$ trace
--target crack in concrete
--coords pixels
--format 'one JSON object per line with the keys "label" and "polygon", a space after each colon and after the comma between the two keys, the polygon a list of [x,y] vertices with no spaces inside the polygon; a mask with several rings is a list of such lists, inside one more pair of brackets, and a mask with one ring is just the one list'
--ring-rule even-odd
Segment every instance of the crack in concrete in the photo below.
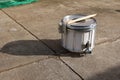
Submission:
{"label": "crack in concrete", "polygon": [[49,58],[43,58],[45,59],[40,59],[29,62],[30,63],[23,64],[13,67],[6,69],[0,71],[0,73],[6,72],[11,70],[15,69],[26,66],[27,65],[29,65],[36,62],[42,61],[47,59],[51,59]]}
{"label": "crack in concrete", "polygon": [[2,9],[0,10],[4,13],[10,18],[14,21],[19,25],[26,31],[39,41],[43,43],[44,45],[55,53],[54,49],[53,51],[52,48],[49,47],[46,43],[39,39],[39,38],[26,28],[20,23],[8,14],[3,10]]}
{"label": "crack in concrete", "polygon": [[118,38],[110,39],[106,40],[95,44],[98,45],[96,46],[101,45],[107,43],[115,42],[119,40],[120,40],[120,36],[116,37]]}
{"label": "crack in concrete", "polygon": [[79,76],[81,80],[84,80],[84,78],[78,73],[73,69],[65,62],[60,58],[58,59],[64,64],[72,71],[78,76]]}

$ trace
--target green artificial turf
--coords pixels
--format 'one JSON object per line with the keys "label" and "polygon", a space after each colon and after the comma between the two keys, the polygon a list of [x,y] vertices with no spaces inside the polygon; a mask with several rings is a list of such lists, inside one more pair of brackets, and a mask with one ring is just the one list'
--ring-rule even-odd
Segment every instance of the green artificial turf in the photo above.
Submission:
{"label": "green artificial turf", "polygon": [[36,1],[38,0],[0,0],[0,9],[3,8],[5,8],[13,6],[21,5],[31,3]]}

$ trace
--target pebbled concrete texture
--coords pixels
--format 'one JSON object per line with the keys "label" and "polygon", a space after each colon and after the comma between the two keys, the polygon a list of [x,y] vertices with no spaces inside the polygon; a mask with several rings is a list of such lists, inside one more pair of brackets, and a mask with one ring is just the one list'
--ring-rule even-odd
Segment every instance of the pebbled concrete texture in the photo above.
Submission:
{"label": "pebbled concrete texture", "polygon": [[[99,1],[93,0],[41,0],[39,1],[31,4],[2,9],[0,11],[1,16],[0,17],[0,46],[1,50],[0,51],[0,80],[10,80],[8,79],[17,80],[53,80],[119,80],[120,78],[120,58],[119,60],[120,54],[119,50],[120,48],[120,26],[119,28],[120,22],[120,1],[118,0],[103,0]],[[92,13],[97,13],[98,15],[96,16],[97,24],[96,38],[95,43],[96,45],[94,50],[93,51],[93,55],[80,56],[79,54],[72,53],[67,51],[63,48],[62,48],[60,40],[61,36],[59,32],[58,31],[58,24],[63,17],[70,14],[94,14]]]}
{"label": "pebbled concrete texture", "polygon": [[36,62],[33,63],[25,66],[23,66],[19,68],[15,69],[5,72],[1,73],[0,75],[0,79],[3,80],[10,80],[8,79],[17,80],[34,80],[32,79],[37,80],[81,80],[80,77],[79,77],[74,73],[67,67],[61,62],[59,60],[53,59],[47,59],[45,60],[44,60]]}
{"label": "pebbled concrete texture", "polygon": [[96,46],[96,49],[95,47],[92,57],[91,55],[87,55],[83,57],[78,57],[74,58],[68,57],[62,57],[62,59],[76,71],[86,80],[115,80],[113,79],[118,80],[120,79],[119,75],[120,77],[120,60],[119,58],[120,54],[119,50],[120,46],[119,47],[120,42],[119,42],[120,40],[110,43],[107,43]]}
{"label": "pebbled concrete texture", "polygon": [[[119,8],[120,4],[118,2],[120,1],[112,1],[114,0],[108,1],[99,1],[91,0],[93,1],[85,0],[86,1],[78,0],[68,0],[64,1],[56,0],[48,1],[50,0],[42,0],[36,3],[24,6],[17,7],[6,9],[3,10],[7,13],[18,22],[23,25],[30,31],[34,34],[40,39],[44,42],[51,46],[51,47],[59,53],[61,50],[58,49],[62,49],[57,42],[60,38],[60,34],[58,32],[58,24],[62,18],[66,15],[71,14],[88,14],[97,13],[98,15],[96,18],[98,23],[96,40],[96,44],[99,44],[107,41],[108,40],[119,38],[120,30],[118,29],[118,25],[120,25],[119,20],[120,22],[119,16],[120,18],[119,12],[117,12],[115,11],[120,9]],[[49,43],[50,41],[56,44],[58,46],[53,46]],[[111,5],[112,3],[112,7]]]}
{"label": "pebbled concrete texture", "polygon": [[[36,38],[31,35],[25,30],[16,23],[5,14],[1,11],[0,12],[1,16],[0,17],[0,72],[2,72],[8,70],[12,68],[26,64],[34,62],[34,61],[48,58],[49,53],[50,55],[54,53],[47,47],[42,43],[36,39]],[[47,56],[43,56],[43,54],[48,54]],[[39,56],[36,56],[37,55]]]}

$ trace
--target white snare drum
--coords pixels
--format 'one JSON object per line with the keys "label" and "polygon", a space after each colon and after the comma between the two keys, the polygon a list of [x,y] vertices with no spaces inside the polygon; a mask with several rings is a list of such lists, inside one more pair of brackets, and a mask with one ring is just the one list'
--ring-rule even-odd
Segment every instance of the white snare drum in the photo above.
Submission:
{"label": "white snare drum", "polygon": [[63,18],[60,23],[59,25],[60,25],[59,29],[62,36],[62,46],[68,50],[72,52],[85,53],[91,53],[92,49],[93,51],[94,46],[95,32],[96,24],[96,20],[93,18],[88,19],[84,21],[70,24],[69,25],[65,23],[68,22],[70,20],[78,18],[83,17],[83,15],[75,14],[77,15],[69,15]]}

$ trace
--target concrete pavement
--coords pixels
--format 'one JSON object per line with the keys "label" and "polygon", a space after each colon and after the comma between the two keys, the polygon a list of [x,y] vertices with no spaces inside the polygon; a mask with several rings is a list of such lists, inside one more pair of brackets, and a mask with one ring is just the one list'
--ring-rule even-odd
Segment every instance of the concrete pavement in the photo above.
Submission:
{"label": "concrete pavement", "polygon": [[[119,60],[120,54],[119,50],[120,48],[120,11],[119,13],[120,7],[120,1],[118,0],[103,0],[99,1],[93,0],[39,0],[41,1],[35,3],[26,5],[2,9],[0,11],[1,16],[0,17],[0,34],[1,32],[0,39],[0,49],[1,47],[0,54],[0,80],[11,80],[9,79],[16,80],[119,80],[120,78],[120,58]],[[94,13],[98,13],[98,15],[96,19],[98,23],[97,27],[96,42],[96,46],[93,52],[93,55],[80,56],[77,54],[71,53],[62,48],[60,44],[60,35],[58,32],[58,24],[60,21],[60,19],[66,15],[71,14],[91,14]]]}

